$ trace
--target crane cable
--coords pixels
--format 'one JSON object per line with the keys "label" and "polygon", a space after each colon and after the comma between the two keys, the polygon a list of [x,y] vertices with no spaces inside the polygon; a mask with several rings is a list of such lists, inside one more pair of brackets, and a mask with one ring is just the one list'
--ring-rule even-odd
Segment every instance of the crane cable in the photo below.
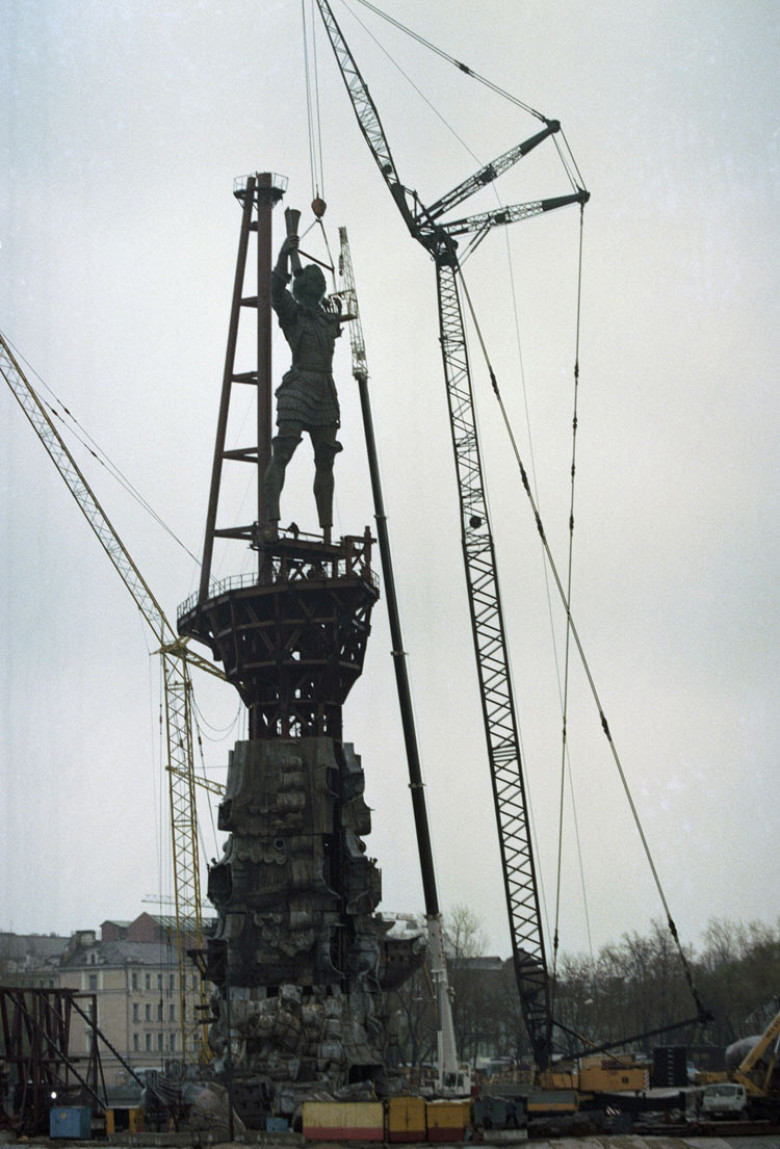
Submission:
{"label": "crane cable", "polygon": [[[307,25],[307,0],[301,2],[304,49],[304,61],[310,172],[312,199],[312,208],[315,212],[315,218],[301,234],[301,240],[317,225],[326,254],[326,261],[315,260],[313,256],[308,256],[331,274],[335,291],[335,264],[322,216],[324,212],[324,163],[319,92],[319,81],[315,34],[316,21],[312,18]],[[314,210],[318,200],[322,203],[322,211]],[[313,6],[314,0],[308,0]]]}
{"label": "crane cable", "polygon": [[559,947],[559,935],[563,841],[563,822],[567,755],[569,679],[571,636],[571,616],[573,561],[576,458],[578,415],[579,356],[581,321],[583,241],[584,233],[584,205],[580,204],[577,298],[575,333],[575,358],[573,376],[572,448],[570,474],[570,498],[566,601],[566,629],[564,659],[563,703],[562,714],[560,786],[555,925],[553,944],[553,976],[556,972]]}
{"label": "crane cable", "polygon": [[[530,464],[534,488],[538,499],[538,486],[532,433],[519,326],[518,303],[510,247],[507,241],[508,270],[510,278],[515,330],[529,447]],[[574,785],[568,744],[565,758],[572,798],[572,813],[573,829],[583,904],[583,908],[589,953],[593,959],[593,945],[580,831],[577,807],[574,798]],[[561,670],[555,635],[555,623],[548,567],[542,559],[547,606],[550,624],[553,657],[558,688],[561,714],[565,712],[564,695]],[[558,948],[557,943],[554,950],[551,992],[551,1012],[553,1007],[557,981],[555,976],[557,967]],[[558,912],[557,907],[560,896],[561,882],[559,869],[557,883],[555,935],[557,939]],[[558,837],[560,846],[563,840],[562,815]],[[579,337],[575,349],[575,362],[578,362]],[[543,887],[540,891],[543,901],[545,897]],[[579,242],[582,248],[582,234]],[[527,788],[530,782],[526,779]]]}
{"label": "crane cable", "polygon": [[475,328],[492,386],[520,473],[522,483],[531,507],[546,558],[567,617],[567,632],[576,646],[610,751],[662,905],[667,919],[667,925],[676,945],[685,976],[700,1017],[705,1018],[707,1014],[694,983],[692,973],[677,932],[660,879],[626,776],[623,765],[612,735],[579,633],[574,621],[565,589],[561,580],[546,534],[538,506],[530,487],[529,481],[500,391],[497,378],[488,354],[461,268],[459,266],[458,274]]}
{"label": "crane cable", "polygon": [[4,333],[3,338],[20,363],[24,363],[28,375],[34,375],[37,381],[51,397],[51,402],[42,395],[40,390],[36,390],[37,397],[52,419],[60,424],[101,467],[105,469],[119,485],[190,558],[199,563],[200,559],[194,554],[163,519],[130,480],[111,459],[63,401],[55,393],[38,372]]}
{"label": "crane cable", "polygon": [[[546,124],[552,122],[544,114],[480,74],[377,7],[368,0],[356,0],[363,6],[433,53],[449,63],[462,73],[486,87],[495,94]],[[554,144],[571,187],[576,191],[586,186],[562,128],[555,135]],[[412,86],[472,157],[477,158],[472,150],[423,94],[407,74],[376,39],[362,21],[353,13],[354,18],[404,76]]]}
{"label": "crane cable", "polygon": [[[308,136],[312,200],[324,197],[324,173],[321,123],[319,101],[319,88],[314,35],[315,21],[311,19],[309,31],[306,12],[306,0],[301,0],[302,17]],[[309,43],[310,39],[312,48],[310,60]]]}
{"label": "crane cable", "polygon": [[358,0],[359,3],[413,39],[418,43],[454,66],[463,73],[481,83],[494,92],[542,121],[546,123],[547,119],[542,113],[501,88],[476,72],[467,65],[453,57],[374,5],[367,0]]}
{"label": "crane cable", "polygon": [[[353,17],[366,34],[417,95],[461,146],[464,150],[476,163],[481,164],[480,158],[446,118],[427,96],[409,74],[356,14],[352,13]],[[442,54],[433,45],[421,40],[423,44],[438,54]],[[397,25],[414,38],[421,39],[413,33],[399,24]],[[389,17],[384,17],[393,23],[397,23]],[[377,8],[373,10],[384,16]]]}

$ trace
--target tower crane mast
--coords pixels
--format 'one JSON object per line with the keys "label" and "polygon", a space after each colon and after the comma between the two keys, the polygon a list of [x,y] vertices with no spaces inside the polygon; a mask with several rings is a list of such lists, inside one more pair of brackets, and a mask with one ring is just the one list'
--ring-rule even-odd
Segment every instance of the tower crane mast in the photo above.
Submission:
{"label": "tower crane mast", "polygon": [[[189,1032],[186,1026],[185,989],[189,965],[186,952],[189,947],[203,948],[203,937],[194,760],[192,736],[192,683],[188,667],[197,666],[221,678],[220,670],[188,647],[175,631],[47,413],[44,404],[25,375],[4,336],[0,332],[0,371],[90,526],[156,638],[162,661],[166,730],[168,775],[178,962],[182,1051],[186,1058]],[[197,778],[197,783],[221,794],[223,787]],[[204,1032],[199,1052],[202,1057],[207,1051]]]}
{"label": "tower crane mast", "polygon": [[465,331],[457,282],[461,264],[455,235],[470,235],[470,251],[490,229],[574,203],[585,204],[590,194],[578,185],[571,194],[489,211],[447,223],[440,218],[561,129],[559,122],[544,120],[544,129],[484,167],[427,208],[402,184],[378,112],[328,0],[316,1],[364,139],[412,236],[430,253],[436,268],[440,334],[453,449],[459,492],[462,546],[508,913],[514,964],[523,1015],[537,1066],[544,1070],[550,1062],[552,1026],[549,983],[515,707],[508,660],[495,554],[484,484]]}

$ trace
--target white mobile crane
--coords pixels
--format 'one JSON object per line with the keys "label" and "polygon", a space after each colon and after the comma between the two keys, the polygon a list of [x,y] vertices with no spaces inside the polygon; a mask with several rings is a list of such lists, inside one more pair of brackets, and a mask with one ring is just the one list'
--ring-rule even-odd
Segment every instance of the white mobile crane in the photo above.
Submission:
{"label": "white mobile crane", "polygon": [[[188,948],[203,948],[203,939],[196,799],[196,784],[222,795],[223,787],[195,775],[192,729],[192,685],[189,668],[194,665],[218,677],[225,677],[218,668],[187,647],[186,641],[177,635],[47,413],[45,406],[22,370],[5,337],[0,332],[0,372],[7,383],[155,637],[162,661],[172,848],[182,1054],[185,1060],[194,1043],[198,1059],[209,1059],[205,1025],[198,1025],[185,1007],[186,976],[193,968],[187,957]],[[201,987],[201,1006],[206,1006],[205,990]]]}

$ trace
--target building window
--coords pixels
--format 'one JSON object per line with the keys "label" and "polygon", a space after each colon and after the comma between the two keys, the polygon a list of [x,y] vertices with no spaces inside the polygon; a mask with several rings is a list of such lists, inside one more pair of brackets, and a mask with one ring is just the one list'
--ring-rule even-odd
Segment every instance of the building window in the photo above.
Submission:
{"label": "building window", "polygon": [[140,1047],[139,1044],[139,1034],[134,1032],[133,1037],[133,1051],[138,1052]]}
{"label": "building window", "polygon": [[145,1018],[148,1022],[152,1020],[152,1008],[151,1003],[146,1003],[145,1008]]}
{"label": "building window", "polygon": [[162,1032],[158,1032],[157,1037],[157,1047],[158,1051],[162,1052],[164,1048],[164,1035]]}
{"label": "building window", "polygon": [[175,1013],[176,1015],[176,1008],[174,1003],[169,1004],[169,1022],[175,1022],[176,1018]]}
{"label": "building window", "polygon": [[176,1052],[177,1042],[177,1035],[175,1031],[169,1034],[169,1051],[172,1053]]}
{"label": "building window", "polygon": [[90,991],[96,991],[98,988],[98,978],[97,974],[88,974],[88,987]]}
{"label": "building window", "polygon": [[137,972],[131,972],[131,989],[134,991],[138,989],[138,976]]}
{"label": "building window", "polygon": [[151,990],[151,976],[148,972],[145,975],[145,986],[146,990]]}
{"label": "building window", "polygon": [[169,992],[173,993],[175,990],[175,974],[169,974]]}
{"label": "building window", "polygon": [[132,1012],[132,1016],[133,1022],[137,1022],[140,1020],[139,1013],[139,1004],[137,1003],[133,1003]]}
{"label": "building window", "polygon": [[157,1006],[157,1021],[162,1023],[163,1019],[163,1003],[159,1002]]}
{"label": "building window", "polygon": [[152,1050],[152,1037],[151,1033],[145,1033],[145,1044],[147,1052]]}

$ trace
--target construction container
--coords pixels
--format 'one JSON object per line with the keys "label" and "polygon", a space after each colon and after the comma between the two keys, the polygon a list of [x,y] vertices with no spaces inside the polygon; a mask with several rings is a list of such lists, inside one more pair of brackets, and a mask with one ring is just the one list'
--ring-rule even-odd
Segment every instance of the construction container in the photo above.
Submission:
{"label": "construction container", "polygon": [[91,1132],[92,1110],[87,1107],[63,1107],[50,1109],[50,1130],[49,1134],[51,1138],[64,1138],[76,1140],[91,1140]]}
{"label": "construction container", "polygon": [[308,1140],[325,1141],[343,1141],[347,1140],[368,1141],[384,1141],[384,1110],[382,1102],[318,1102],[312,1101],[303,1103],[302,1112],[302,1129],[304,1137]]}
{"label": "construction container", "polygon": [[426,1103],[423,1098],[408,1096],[390,1097],[387,1104],[387,1121],[388,1141],[397,1143],[406,1142],[420,1142],[426,1140]]}
{"label": "construction container", "polygon": [[115,1107],[106,1110],[105,1118],[106,1122],[106,1133],[109,1137],[115,1133],[124,1132],[138,1133],[144,1131],[144,1111],[142,1105],[133,1107]]}
{"label": "construction container", "polygon": [[289,1132],[289,1121],[286,1117],[274,1116],[270,1116],[266,1118],[266,1133],[285,1133]]}
{"label": "construction container", "polygon": [[432,1142],[459,1142],[464,1140],[465,1131],[472,1121],[472,1102],[469,1098],[465,1100],[439,1100],[426,1103],[427,1141]]}

